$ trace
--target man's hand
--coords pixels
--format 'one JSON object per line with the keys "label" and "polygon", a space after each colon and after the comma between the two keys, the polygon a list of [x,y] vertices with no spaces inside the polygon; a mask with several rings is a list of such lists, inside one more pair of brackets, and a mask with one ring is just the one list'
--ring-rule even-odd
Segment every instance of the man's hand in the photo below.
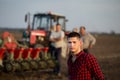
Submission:
{"label": "man's hand", "polygon": [[92,47],[92,45],[88,45],[90,46],[87,48],[91,49]]}

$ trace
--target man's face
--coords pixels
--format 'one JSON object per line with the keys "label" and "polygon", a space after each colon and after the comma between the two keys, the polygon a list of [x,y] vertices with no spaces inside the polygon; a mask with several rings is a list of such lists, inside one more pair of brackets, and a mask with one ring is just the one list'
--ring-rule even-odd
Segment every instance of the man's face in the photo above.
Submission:
{"label": "man's face", "polygon": [[61,30],[61,26],[59,25],[56,26],[56,31],[60,31]]}
{"label": "man's face", "polygon": [[83,35],[85,34],[85,29],[81,28],[80,29],[80,34]]}
{"label": "man's face", "polygon": [[79,53],[81,49],[80,50],[81,46],[80,48],[81,44],[81,40],[79,38],[75,37],[72,37],[68,38],[68,46],[69,50],[75,54]]}

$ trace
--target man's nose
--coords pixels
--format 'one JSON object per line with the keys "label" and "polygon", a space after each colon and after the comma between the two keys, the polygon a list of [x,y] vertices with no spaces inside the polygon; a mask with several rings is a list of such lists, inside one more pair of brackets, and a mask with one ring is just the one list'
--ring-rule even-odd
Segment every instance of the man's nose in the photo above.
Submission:
{"label": "man's nose", "polygon": [[71,43],[70,46],[73,47],[74,45],[75,44]]}

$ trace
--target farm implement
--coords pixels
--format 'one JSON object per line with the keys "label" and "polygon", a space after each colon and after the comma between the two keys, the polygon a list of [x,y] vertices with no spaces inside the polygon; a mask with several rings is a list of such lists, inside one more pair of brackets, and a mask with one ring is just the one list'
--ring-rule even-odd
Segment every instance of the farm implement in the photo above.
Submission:
{"label": "farm implement", "polygon": [[52,58],[48,52],[48,47],[44,47],[46,48],[21,48],[13,49],[15,48],[10,49],[0,48],[0,71],[4,70],[6,72],[22,71],[37,70],[41,70],[43,71],[47,69],[50,70],[54,69],[56,63],[53,57]]}

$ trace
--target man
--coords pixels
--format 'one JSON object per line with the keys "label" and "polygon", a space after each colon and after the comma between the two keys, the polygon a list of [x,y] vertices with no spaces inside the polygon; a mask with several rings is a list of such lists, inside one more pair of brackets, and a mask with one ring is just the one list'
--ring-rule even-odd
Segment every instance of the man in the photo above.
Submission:
{"label": "man", "polygon": [[58,73],[58,76],[62,75],[60,73],[60,59],[62,51],[63,42],[65,35],[63,31],[61,30],[61,26],[62,25],[58,24],[56,26],[56,32],[52,33],[50,36],[50,40],[53,44],[54,42],[55,52],[54,50],[55,54],[54,53],[55,57],[55,60],[58,61],[58,65],[56,67],[54,71],[57,75]]}
{"label": "man", "polygon": [[96,40],[91,34],[86,32],[86,28],[83,26],[81,26],[80,29],[80,35],[83,37],[81,37],[83,44],[83,50],[88,53],[89,53],[89,51],[93,46],[94,44],[95,46]]}
{"label": "man", "polygon": [[74,29],[73,27],[73,32],[79,32],[78,28],[76,26]]}
{"label": "man", "polygon": [[98,63],[97,62],[96,58],[92,55],[90,54],[88,54],[82,50],[82,42],[80,38],[80,34],[75,32],[71,32],[70,34],[69,32],[68,39],[68,47],[71,53],[69,56],[67,64],[68,64],[68,68],[69,80],[95,80],[93,79],[98,80],[104,80],[104,77]]}

